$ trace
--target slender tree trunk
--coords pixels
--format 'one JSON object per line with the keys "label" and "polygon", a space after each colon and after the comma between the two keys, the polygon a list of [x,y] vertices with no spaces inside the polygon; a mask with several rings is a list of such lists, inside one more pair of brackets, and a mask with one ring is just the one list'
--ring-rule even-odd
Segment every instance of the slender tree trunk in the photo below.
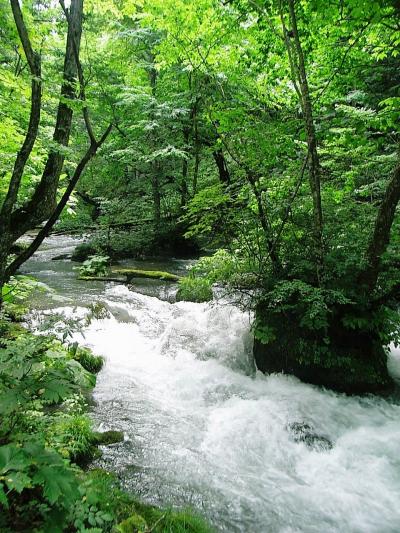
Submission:
{"label": "slender tree trunk", "polygon": [[222,184],[229,185],[230,183],[230,174],[224,155],[223,150],[220,148],[213,152],[213,156],[218,169],[219,175],[219,179]]}
{"label": "slender tree trunk", "polygon": [[[188,158],[184,158],[182,164],[182,172],[181,195],[181,208],[186,204],[188,196]],[[184,126],[183,131],[183,137],[184,145],[185,149],[188,148],[190,135],[190,130],[188,126]]]}
{"label": "slender tree trunk", "polygon": [[194,144],[195,152],[194,157],[195,157],[194,161],[193,180],[192,186],[193,190],[192,194],[195,195],[197,191],[200,160],[200,143],[198,131],[197,105],[195,108],[193,119],[194,127]]}
{"label": "slender tree trunk", "polygon": [[[161,219],[161,206],[160,183],[160,165],[158,159],[152,162],[150,167],[151,171],[151,180],[153,207],[154,229],[157,237],[160,231]],[[148,63],[148,77],[152,94],[154,101],[150,115],[150,119],[154,119],[154,111],[156,94],[157,76],[157,71],[154,65],[155,59],[153,53],[149,50],[144,54]],[[157,140],[155,134],[152,133],[150,137],[151,142],[154,148]]]}
{"label": "slender tree trunk", "polygon": [[152,166],[152,175],[151,179],[153,202],[153,209],[154,225],[154,229],[157,235],[159,234],[161,226],[161,201],[159,181],[159,173],[160,171],[159,166],[159,162],[156,160]]}
{"label": "slender tree trunk", "polygon": [[391,229],[394,219],[397,206],[400,201],[400,161],[398,163],[386,189],[384,197],[379,209],[375,222],[374,230],[369,243],[366,256],[366,267],[359,277],[359,281],[365,292],[369,294],[375,289],[378,279],[381,258],[389,243]]}
{"label": "slender tree trunk", "polygon": [[76,87],[77,69],[74,46],[79,54],[82,26],[83,0],[71,0],[69,15],[68,31],[63,73],[63,82],[61,88],[61,97],[58,107],[57,116],[53,139],[56,144],[60,145],[60,149],[52,149],[49,153],[41,179],[32,197],[25,205],[13,212],[11,219],[12,239],[16,240],[29,229],[46,219],[54,211],[59,179],[65,158],[63,148],[68,145],[71,130],[73,110],[67,101],[76,99]]}
{"label": "slender tree trunk", "polygon": [[[111,124],[107,129],[99,141],[97,142],[90,122],[88,108],[84,106],[83,113],[90,140],[90,146],[77,166],[74,174],[58,205],[55,205],[59,179],[64,162],[63,149],[50,149],[41,180],[32,196],[22,208],[15,209],[22,175],[36,139],[40,119],[41,99],[40,57],[33,51],[20,9],[18,0],[10,0],[16,25],[32,76],[32,90],[30,120],[25,140],[17,156],[7,193],[0,212],[0,309],[2,304],[2,292],[4,284],[36,250],[47,235],[60,215],[85,167],[106,139],[111,130]],[[68,31],[63,73],[63,80],[53,140],[62,147],[68,145],[72,122],[73,111],[67,100],[76,99],[76,77],[78,73],[81,88],[80,95],[84,101],[84,89],[83,76],[79,58],[82,24],[83,0],[71,0],[70,10],[66,10],[64,3],[60,2],[66,15],[68,23]],[[7,262],[12,244],[29,229],[48,218],[45,225],[28,248],[23,252],[7,267]]]}
{"label": "slender tree trunk", "polygon": [[[317,267],[317,277],[320,282],[323,271],[324,256],[323,235],[323,215],[321,198],[320,167],[319,157],[317,147],[317,139],[315,129],[312,106],[305,64],[304,55],[299,35],[294,0],[288,0],[289,15],[292,28],[290,35],[286,28],[282,11],[281,16],[285,41],[291,65],[297,76],[295,83],[298,87],[304,118],[304,122],[309,153],[309,180],[313,203],[313,229],[314,251]],[[293,37],[294,46],[290,43]]]}

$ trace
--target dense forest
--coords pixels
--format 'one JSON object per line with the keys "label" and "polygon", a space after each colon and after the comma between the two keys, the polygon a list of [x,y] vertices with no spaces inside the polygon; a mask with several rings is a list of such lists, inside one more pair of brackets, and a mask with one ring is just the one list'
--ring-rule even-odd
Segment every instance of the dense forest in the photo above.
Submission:
{"label": "dense forest", "polygon": [[[339,399],[372,392],[378,399],[395,398],[398,385],[387,359],[400,339],[399,301],[400,295],[400,6],[399,0],[26,0],[0,0],[0,483],[0,531],[117,531],[121,532],[180,531],[289,531],[290,521],[221,523],[219,517],[182,501],[153,498],[123,490],[112,473],[90,465],[100,456],[98,448],[124,440],[124,429],[116,424],[108,432],[94,431],[90,417],[91,393],[104,360],[84,346],[83,329],[110,319],[112,305],[102,300],[114,290],[135,290],[135,279],[167,291],[174,309],[214,312],[219,305],[251,317],[253,380],[276,374],[295,376],[302,387]],[[42,301],[50,298],[42,279],[27,274],[48,239],[74,238],[74,251],[60,247],[55,262],[67,263],[81,294],[78,304],[89,310],[83,326],[76,309],[69,318],[47,309],[47,330],[40,329],[32,316],[46,308]],[[298,531],[397,531],[395,515],[390,523],[339,526],[336,522],[321,522],[311,529],[300,523]],[[307,447],[311,441],[328,453],[333,439],[313,434],[308,423],[289,423],[293,441]],[[196,332],[196,318],[190,334],[183,330],[188,342]]]}

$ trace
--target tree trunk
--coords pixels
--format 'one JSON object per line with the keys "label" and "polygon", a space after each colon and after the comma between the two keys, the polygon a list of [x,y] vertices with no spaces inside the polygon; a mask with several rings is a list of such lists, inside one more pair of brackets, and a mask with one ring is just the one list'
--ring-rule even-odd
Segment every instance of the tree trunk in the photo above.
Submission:
{"label": "tree trunk", "polygon": [[[181,208],[186,204],[188,196],[188,158],[184,158],[182,164],[182,171],[181,196]],[[183,134],[184,148],[187,149],[189,144],[190,130],[188,126],[184,126],[183,130]]]}
{"label": "tree trunk", "polygon": [[193,189],[192,193],[193,197],[197,192],[198,178],[199,173],[200,157],[200,143],[198,131],[197,107],[197,106],[196,105],[193,118],[194,126],[194,132],[195,154],[194,166],[193,177],[193,183],[192,185]]}
{"label": "tree trunk", "polygon": [[160,231],[161,221],[161,201],[159,181],[159,174],[160,170],[158,161],[155,161],[152,166],[152,171],[151,182],[152,188],[153,206],[154,228],[157,237]]}
{"label": "tree trunk", "polygon": [[13,213],[11,219],[12,236],[13,240],[17,239],[33,226],[38,224],[50,216],[54,209],[59,179],[65,158],[62,147],[68,146],[72,122],[73,110],[68,104],[68,100],[76,99],[76,85],[77,69],[74,46],[79,54],[82,26],[83,0],[71,0],[69,15],[68,33],[65,54],[63,74],[63,82],[61,88],[61,96],[58,107],[56,123],[53,136],[54,143],[60,145],[60,149],[51,149],[41,179],[31,199],[22,207]]}
{"label": "tree trunk", "polygon": [[359,281],[367,294],[371,293],[375,288],[377,283],[382,254],[385,252],[390,240],[390,232],[394,219],[397,206],[400,200],[400,161],[394,170],[392,177],[386,189],[385,194],[376,218],[374,230],[370,240],[366,256],[367,262],[366,267],[359,277]]}
{"label": "tree trunk", "polygon": [[222,184],[229,185],[230,183],[230,175],[229,171],[224,155],[223,150],[220,148],[214,151],[213,152],[213,156],[218,169],[219,175],[219,179]]}
{"label": "tree trunk", "polygon": [[[31,253],[23,253],[7,268],[7,261],[12,244],[29,229],[51,216],[46,226],[46,234],[59,215],[61,205],[67,201],[72,189],[68,188],[68,198],[65,194],[56,210],[55,205],[59,179],[64,161],[63,150],[51,149],[49,153],[41,179],[32,196],[21,208],[15,210],[22,176],[36,139],[40,120],[41,104],[41,65],[39,55],[33,50],[20,8],[18,0],[10,0],[16,26],[32,77],[31,86],[31,105],[29,125],[23,144],[17,155],[8,190],[0,212],[0,290],[9,277],[33,252],[33,246],[30,247]],[[68,145],[72,122],[73,111],[67,102],[76,98],[76,77],[78,68],[82,23],[83,0],[71,0],[71,7],[67,13],[68,31],[64,61],[63,79],[53,139],[61,148]],[[91,149],[97,150],[98,143],[91,143]],[[87,162],[79,169],[79,176]],[[0,307],[2,303],[2,295],[0,291]]]}
{"label": "tree trunk", "polygon": [[91,144],[78,164],[72,177],[63,195],[52,214],[49,218],[44,226],[26,250],[23,251],[6,269],[2,279],[7,281],[18,269],[19,267],[33,255],[43,241],[48,235],[50,231],[61,214],[69,199],[71,194],[80,178],[86,166],[96,154],[97,150],[102,146],[109,134],[112,128],[111,124],[106,130],[99,141]]}
{"label": "tree trunk", "polygon": [[[290,35],[287,30],[284,23],[283,15],[281,15],[286,46],[290,57],[290,61],[297,75],[301,100],[301,104],[304,116],[304,123],[310,157],[309,170],[309,180],[313,203],[313,229],[314,251],[317,267],[317,277],[320,282],[323,270],[324,257],[323,234],[323,217],[321,197],[320,172],[320,166],[312,106],[305,65],[304,55],[298,31],[296,13],[295,14],[294,0],[288,0],[289,13],[292,29]],[[294,42],[294,50],[290,40],[292,35]]]}

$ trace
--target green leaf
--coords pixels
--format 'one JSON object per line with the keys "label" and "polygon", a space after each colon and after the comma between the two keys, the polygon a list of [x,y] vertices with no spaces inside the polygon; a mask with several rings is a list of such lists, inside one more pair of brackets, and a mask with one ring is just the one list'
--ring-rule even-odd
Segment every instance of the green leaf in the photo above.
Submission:
{"label": "green leaf", "polygon": [[0,505],[3,506],[8,509],[9,507],[7,496],[4,490],[4,488],[3,484],[0,484]]}
{"label": "green leaf", "polygon": [[32,486],[31,482],[31,478],[26,474],[22,472],[14,472],[6,475],[5,481],[7,485],[10,490],[14,490],[20,494],[25,488],[29,488]]}

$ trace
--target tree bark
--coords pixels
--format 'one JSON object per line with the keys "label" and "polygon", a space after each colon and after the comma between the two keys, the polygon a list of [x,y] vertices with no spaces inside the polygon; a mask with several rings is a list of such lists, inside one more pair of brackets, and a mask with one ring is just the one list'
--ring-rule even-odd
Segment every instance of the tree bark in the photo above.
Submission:
{"label": "tree bark", "polygon": [[383,200],[379,208],[375,223],[374,230],[369,243],[366,256],[366,267],[359,277],[359,282],[366,293],[371,293],[375,288],[377,284],[382,255],[385,251],[389,243],[391,229],[394,219],[397,206],[400,201],[400,162],[398,162],[391,178],[385,192]]}
{"label": "tree bark", "polygon": [[224,155],[223,151],[220,147],[219,149],[213,151],[213,156],[218,169],[219,179],[222,184],[229,185],[231,180],[230,178],[230,174]]}
{"label": "tree bark", "polygon": [[98,149],[102,146],[112,129],[112,125],[110,124],[98,142],[92,142],[84,155],[78,164],[72,177],[63,195],[52,214],[49,218],[44,226],[26,250],[25,250],[5,269],[5,280],[7,280],[18,270],[21,265],[33,255],[43,241],[48,235],[50,231],[61,214],[69,199],[71,194],[82,174],[86,166],[96,154]]}
{"label": "tree bark", "polygon": [[[300,99],[304,117],[304,122],[309,154],[309,180],[313,203],[313,229],[314,251],[316,262],[318,282],[322,278],[324,258],[323,233],[323,215],[321,198],[320,167],[319,157],[317,147],[317,139],[315,129],[312,106],[305,64],[304,55],[299,35],[295,10],[294,0],[288,0],[289,13],[292,29],[290,35],[285,26],[283,15],[281,10],[282,23],[285,41],[291,65],[293,65],[298,78],[298,86],[301,97]],[[294,46],[294,50],[290,40],[293,35]]]}
{"label": "tree bark", "polygon": [[69,17],[68,30],[63,73],[63,82],[61,88],[61,93],[53,139],[56,144],[60,145],[60,149],[51,149],[47,159],[41,180],[29,201],[23,206],[12,213],[10,223],[12,238],[15,241],[29,229],[46,219],[54,211],[59,179],[65,158],[62,147],[68,146],[72,122],[73,111],[67,101],[76,99],[76,88],[77,66],[75,56],[74,45],[79,53],[82,28],[82,22],[83,0],[71,0],[71,6],[69,10]]}

